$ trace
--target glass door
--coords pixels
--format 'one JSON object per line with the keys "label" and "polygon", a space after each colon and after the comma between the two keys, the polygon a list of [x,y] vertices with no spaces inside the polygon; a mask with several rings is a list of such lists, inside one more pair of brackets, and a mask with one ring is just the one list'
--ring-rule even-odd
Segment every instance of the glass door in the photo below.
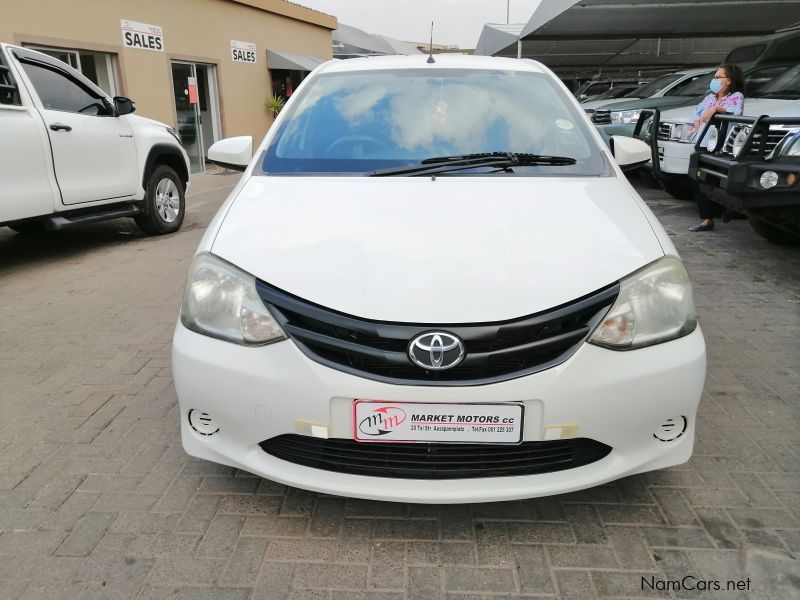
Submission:
{"label": "glass door", "polygon": [[205,156],[210,146],[220,138],[218,101],[215,69],[213,65],[189,63],[172,61],[172,70],[177,126],[184,147],[189,155],[192,172],[203,172],[205,167]]}
{"label": "glass door", "polygon": [[204,168],[204,159],[200,125],[200,118],[198,106],[197,82],[195,64],[172,62],[172,73],[177,124],[177,128],[183,145],[189,157],[192,172],[202,172]]}

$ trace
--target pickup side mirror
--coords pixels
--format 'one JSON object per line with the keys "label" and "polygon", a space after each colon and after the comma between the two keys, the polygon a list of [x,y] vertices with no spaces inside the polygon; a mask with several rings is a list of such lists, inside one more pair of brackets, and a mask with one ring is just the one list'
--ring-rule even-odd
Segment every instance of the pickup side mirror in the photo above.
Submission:
{"label": "pickup side mirror", "polygon": [[640,140],[627,136],[615,135],[608,141],[611,151],[620,167],[625,171],[629,171],[643,166],[651,160],[651,149],[649,145]]}
{"label": "pickup side mirror", "polygon": [[126,97],[117,96],[113,98],[113,100],[115,109],[117,116],[121,116],[129,114],[134,112],[136,108],[134,101]]}
{"label": "pickup side mirror", "polygon": [[253,138],[250,136],[238,136],[221,140],[213,144],[209,149],[207,155],[207,161],[227,169],[239,171],[245,171],[252,158],[253,152]]}

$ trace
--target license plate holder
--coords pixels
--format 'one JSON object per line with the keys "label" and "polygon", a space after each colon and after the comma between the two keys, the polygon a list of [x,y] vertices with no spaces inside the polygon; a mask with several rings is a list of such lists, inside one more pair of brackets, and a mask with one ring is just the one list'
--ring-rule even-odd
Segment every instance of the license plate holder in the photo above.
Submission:
{"label": "license plate holder", "polygon": [[522,441],[524,425],[524,405],[518,402],[496,403],[437,403],[393,402],[373,400],[354,400],[353,405],[353,439],[358,442],[453,443],[518,444]]}

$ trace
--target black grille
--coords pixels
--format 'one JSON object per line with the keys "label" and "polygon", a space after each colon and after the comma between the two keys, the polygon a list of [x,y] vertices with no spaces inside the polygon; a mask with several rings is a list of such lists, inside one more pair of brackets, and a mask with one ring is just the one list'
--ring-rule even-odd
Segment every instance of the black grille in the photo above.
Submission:
{"label": "black grille", "polygon": [[610,453],[612,448],[600,442],[585,438],[548,441],[524,442],[518,445],[459,444],[427,443],[364,443],[343,439],[324,439],[286,433],[263,442],[259,445],[267,453],[277,458],[296,464],[327,471],[370,476],[409,479],[453,479],[513,476],[547,473],[580,467],[602,459]]}
{"label": "black grille", "polygon": [[657,134],[657,139],[662,140],[670,140],[672,133],[672,125],[669,123],[659,123],[659,126]]}
{"label": "black grille", "polygon": [[[748,155],[754,155],[765,156],[769,154],[788,133],[788,130],[775,128],[768,130],[766,142],[763,141],[764,131],[757,131],[753,136],[753,141]],[[727,134],[725,142],[721,150],[722,154],[733,155],[733,143],[738,134],[743,131],[749,132],[750,128],[744,125],[734,125]]]}
{"label": "black grille", "polygon": [[[509,379],[543,370],[563,362],[574,352],[612,305],[620,287],[616,284],[565,305],[543,312],[513,320],[491,323],[449,325],[394,323],[367,320],[337,312],[294,297],[263,282],[257,282],[258,293],[285,331],[308,357],[326,366],[372,379],[393,383],[435,385],[472,385]],[[427,370],[412,363],[407,353],[410,341],[421,333],[435,329],[447,331],[464,341],[465,357],[457,366],[446,370]]]}
{"label": "black grille", "polygon": [[611,122],[610,110],[595,110],[591,116],[592,122],[597,125],[601,125],[610,124]]}

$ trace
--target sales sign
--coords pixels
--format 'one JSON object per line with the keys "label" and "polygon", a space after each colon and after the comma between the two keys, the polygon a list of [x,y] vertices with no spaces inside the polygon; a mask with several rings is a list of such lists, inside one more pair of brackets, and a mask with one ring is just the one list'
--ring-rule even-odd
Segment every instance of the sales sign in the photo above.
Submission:
{"label": "sales sign", "polygon": [[163,32],[161,26],[147,24],[122,19],[121,23],[123,47],[142,49],[163,52],[165,48]]}
{"label": "sales sign", "polygon": [[234,40],[231,40],[231,55],[233,61],[254,64],[256,63],[256,44],[252,43]]}

